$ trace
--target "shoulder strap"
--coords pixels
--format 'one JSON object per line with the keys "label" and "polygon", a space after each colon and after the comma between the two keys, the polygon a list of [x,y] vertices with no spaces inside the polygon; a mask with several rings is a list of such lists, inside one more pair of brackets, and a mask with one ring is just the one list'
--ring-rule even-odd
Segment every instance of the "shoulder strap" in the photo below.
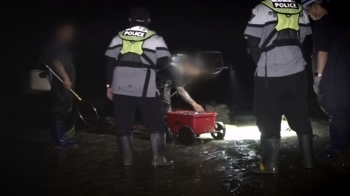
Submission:
{"label": "shoulder strap", "polygon": [[284,46],[297,46],[301,47],[300,40],[300,33],[298,30],[298,39],[287,39],[275,40],[271,45],[267,46],[268,44],[274,36],[275,35],[278,33],[276,29],[273,30],[273,31],[264,42],[261,47],[260,51],[263,53],[263,52],[267,52],[277,47]]}
{"label": "shoulder strap", "polygon": [[264,42],[261,47],[261,52],[266,52],[274,48],[269,48],[271,47],[275,47],[274,46],[273,44],[268,47],[267,46],[268,44],[277,33],[277,31],[275,28],[269,35]]}

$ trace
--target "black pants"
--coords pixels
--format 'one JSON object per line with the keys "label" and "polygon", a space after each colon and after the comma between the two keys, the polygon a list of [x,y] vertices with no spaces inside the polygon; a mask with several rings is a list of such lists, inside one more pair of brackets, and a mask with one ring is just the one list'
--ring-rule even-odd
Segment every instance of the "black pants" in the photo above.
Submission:
{"label": "black pants", "polygon": [[255,77],[254,102],[254,108],[257,121],[257,125],[262,135],[261,136],[265,138],[280,138],[281,122],[282,115],[285,115],[291,129],[297,132],[297,134],[304,135],[312,133],[312,127],[308,115],[307,92],[307,84],[305,71],[285,77],[268,78],[262,77]]}
{"label": "black pants", "polygon": [[167,89],[163,89],[160,91],[160,95],[162,103],[162,110],[161,108],[162,117],[165,118],[168,111],[169,112],[171,109],[171,89],[169,88]]}
{"label": "black pants", "polygon": [[135,111],[138,110],[141,116],[142,120],[145,125],[147,129],[149,129],[151,133],[164,133],[164,129],[163,124],[161,113],[161,101],[160,97],[148,98],[136,97],[120,95],[114,95],[113,97],[116,126],[117,130],[116,131],[117,136],[121,136],[131,134],[134,123]]}
{"label": "black pants", "polygon": [[319,89],[321,93],[317,95],[321,107],[324,111],[329,117],[329,124],[330,134],[333,146],[334,146],[342,150],[350,146],[350,74],[347,66],[341,63],[329,64],[325,67],[321,80]]}
{"label": "black pants", "polygon": [[340,150],[343,150],[349,147],[350,147],[350,112],[349,108],[338,108],[340,109],[327,110],[326,112],[329,117],[329,125],[330,137],[332,142],[332,146],[335,147]]}
{"label": "black pants", "polygon": [[[329,124],[330,130],[340,129],[343,130],[347,130],[349,131],[348,135],[350,135],[350,108],[334,108],[336,109],[332,109],[324,110],[327,115],[328,115],[329,119]],[[321,106],[322,108],[322,105]]]}
{"label": "black pants", "polygon": [[57,79],[53,79],[52,86],[52,90],[51,94],[52,98],[51,103],[51,125],[53,129],[55,129],[59,127],[65,127],[68,129],[72,128],[73,124],[73,121],[70,115],[72,111],[73,105],[74,96],[70,91],[65,88],[61,82],[57,81]]}

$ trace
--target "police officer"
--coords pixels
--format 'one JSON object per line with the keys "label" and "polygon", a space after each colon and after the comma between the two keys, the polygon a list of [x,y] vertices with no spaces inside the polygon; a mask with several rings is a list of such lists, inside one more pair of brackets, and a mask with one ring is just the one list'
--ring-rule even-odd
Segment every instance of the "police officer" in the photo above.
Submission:
{"label": "police officer", "polygon": [[330,122],[329,127],[332,144],[326,151],[319,153],[322,158],[336,157],[345,149],[350,146],[350,60],[350,46],[348,38],[346,36],[346,26],[329,13],[328,9],[329,7],[326,1],[318,0],[302,0],[303,5],[308,11],[311,18],[316,21],[313,34],[314,42],[313,66],[315,71],[314,86],[315,91],[319,100],[320,105],[325,112],[329,116]]}
{"label": "police officer", "polygon": [[152,166],[165,166],[172,165],[172,162],[168,162],[164,157],[165,149],[165,134],[161,114],[161,103],[160,94],[156,86],[156,72],[165,68],[168,64],[170,56],[167,46],[162,37],[147,28],[150,21],[149,11],[141,7],[134,7],[131,11],[129,20],[131,27],[118,33],[113,39],[105,54],[108,58],[107,67],[107,96],[113,100],[116,125],[116,132],[118,144],[123,157],[123,164],[130,167],[133,163],[132,145],[132,130],[134,122],[134,114],[137,109],[140,113],[145,126],[151,131],[151,144],[153,155]]}
{"label": "police officer", "polygon": [[74,25],[70,22],[64,22],[59,24],[56,28],[54,39],[46,47],[44,55],[44,59],[48,64],[63,80],[63,85],[57,78],[53,77],[52,80],[52,90],[51,94],[52,98],[51,105],[51,134],[53,141],[54,147],[56,148],[77,147],[77,145],[72,139],[68,139],[64,138],[64,135],[68,129],[74,129],[72,121],[69,117],[71,113],[74,99],[73,95],[68,89],[74,89],[75,83],[75,67],[70,49],[69,50],[74,34]]}
{"label": "police officer", "polygon": [[182,54],[176,54],[172,56],[170,66],[167,66],[167,68],[157,73],[157,86],[160,92],[162,99],[162,116],[164,117],[167,112],[171,110],[171,87],[175,87],[180,96],[184,101],[192,106],[195,111],[200,112],[204,111],[203,107],[195,102],[184,88],[183,80],[185,73],[186,68],[189,63],[188,57]]}
{"label": "police officer", "polygon": [[291,128],[297,132],[301,151],[303,156],[303,167],[308,168],[313,168],[312,157],[312,128],[307,113],[307,85],[305,71],[304,71],[306,63],[303,57],[300,46],[306,36],[311,34],[311,29],[307,14],[299,4],[291,0],[266,0],[254,8],[249,22],[244,33],[254,59],[257,64],[257,68],[255,76],[254,103],[254,108],[257,121],[257,125],[261,133],[262,161],[259,168],[251,168],[250,171],[257,173],[278,173],[277,159],[279,152],[280,144],[281,116],[285,115]]}

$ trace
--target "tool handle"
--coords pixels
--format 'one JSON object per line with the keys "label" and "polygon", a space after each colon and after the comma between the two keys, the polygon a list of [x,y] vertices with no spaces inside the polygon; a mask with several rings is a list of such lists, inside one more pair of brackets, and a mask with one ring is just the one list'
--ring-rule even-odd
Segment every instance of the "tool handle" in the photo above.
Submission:
{"label": "tool handle", "polygon": [[[64,83],[64,82],[51,68],[41,60],[40,60],[51,73],[61,82]],[[71,91],[76,98],[80,101],[82,100],[78,94],[76,93],[71,89],[68,90]]]}
{"label": "tool handle", "polygon": [[[216,71],[214,72],[211,74],[214,75],[218,74],[224,70],[224,69],[228,69],[228,67],[223,67],[214,69],[212,69]],[[219,70],[217,71],[215,70]]]}

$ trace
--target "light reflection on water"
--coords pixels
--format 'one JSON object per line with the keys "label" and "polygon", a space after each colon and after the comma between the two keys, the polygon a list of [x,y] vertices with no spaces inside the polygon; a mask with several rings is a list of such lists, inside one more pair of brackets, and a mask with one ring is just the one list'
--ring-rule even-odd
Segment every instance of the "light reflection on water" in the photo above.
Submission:
{"label": "light reflection on water", "polygon": [[[239,127],[234,125],[225,125],[226,127],[226,133],[225,140],[260,140],[260,133],[257,126],[243,126]],[[290,130],[287,121],[282,121],[281,124],[281,136],[282,138],[289,137],[295,137],[297,136],[295,132]],[[204,134],[199,138],[212,138],[210,134]]]}

